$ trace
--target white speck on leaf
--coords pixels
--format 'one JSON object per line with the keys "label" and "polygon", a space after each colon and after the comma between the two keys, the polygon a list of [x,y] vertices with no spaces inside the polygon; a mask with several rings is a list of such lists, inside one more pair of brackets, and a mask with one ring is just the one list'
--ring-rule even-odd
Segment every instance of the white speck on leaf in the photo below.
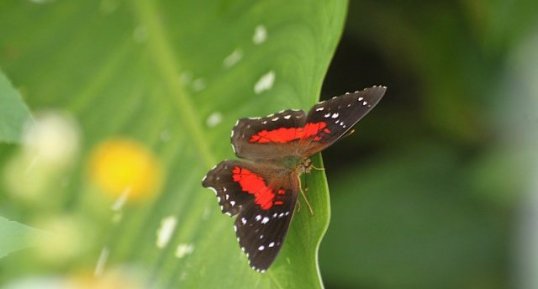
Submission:
{"label": "white speck on leaf", "polygon": [[188,244],[182,243],[178,245],[175,252],[175,256],[178,258],[182,258],[187,255],[192,253],[194,251],[194,247],[192,244]]}
{"label": "white speck on leaf", "polygon": [[156,245],[159,248],[163,248],[167,245],[170,240],[175,229],[177,223],[177,219],[173,216],[170,216],[163,219],[162,218],[161,224],[157,232],[157,236]]}
{"label": "white speck on leaf", "polygon": [[188,71],[185,71],[181,73],[179,77],[180,82],[185,85],[186,84],[190,83],[192,80],[192,73]]}
{"label": "white speck on leaf", "polygon": [[211,128],[216,126],[222,122],[222,114],[219,112],[212,112],[208,117],[206,121],[207,126]]}
{"label": "white speck on leaf", "polygon": [[170,138],[170,134],[169,130],[166,129],[164,130],[160,133],[160,137],[161,141],[165,142],[169,140]]}
{"label": "white speck on leaf", "polygon": [[98,277],[102,276],[106,263],[108,259],[109,253],[110,253],[109,248],[105,247],[101,250],[101,252],[98,259],[94,273],[95,276]]}
{"label": "white speck on leaf", "polygon": [[112,206],[111,209],[116,212],[121,210],[126,202],[129,196],[131,189],[129,186],[128,188],[124,189],[124,190],[120,195],[115,201]]}
{"label": "white speck on leaf", "polygon": [[223,61],[223,65],[225,68],[229,68],[233,66],[239,62],[242,58],[243,57],[243,53],[241,49],[235,49],[232,53],[227,56]]}
{"label": "white speck on leaf", "polygon": [[263,25],[259,25],[257,26],[256,26],[254,34],[252,40],[254,44],[258,45],[264,43],[267,39],[267,30],[265,26]]}
{"label": "white speck on leaf", "polygon": [[259,94],[272,88],[275,80],[275,72],[271,70],[265,74],[260,77],[260,78],[256,83],[254,87],[254,93]]}
{"label": "white speck on leaf", "polygon": [[201,78],[198,78],[194,80],[192,84],[193,90],[197,92],[204,90],[206,88],[206,84],[205,80]]}
{"label": "white speck on leaf", "polygon": [[138,43],[142,43],[146,41],[148,37],[148,32],[147,28],[144,25],[140,25],[136,27],[133,32],[133,37],[134,41]]}

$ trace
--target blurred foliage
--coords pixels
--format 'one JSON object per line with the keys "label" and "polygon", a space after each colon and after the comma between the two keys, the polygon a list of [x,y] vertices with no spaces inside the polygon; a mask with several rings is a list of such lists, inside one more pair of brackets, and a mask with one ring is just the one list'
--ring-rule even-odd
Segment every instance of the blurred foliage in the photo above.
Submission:
{"label": "blurred foliage", "polygon": [[[537,124],[536,89],[532,89],[536,73],[528,71],[520,72],[522,63],[532,68],[538,49],[529,48],[522,54],[519,47],[537,32],[536,1],[351,1],[345,31],[324,85],[324,95],[335,95],[340,90],[382,82],[389,87],[387,94],[375,111],[358,125],[357,132],[324,153],[332,201],[332,220],[320,253],[321,268],[327,288],[343,289],[348,288],[512,288],[521,284],[514,273],[520,269],[517,258],[531,258],[527,248],[519,248],[519,237],[513,233],[519,228],[520,207],[526,200],[530,181],[536,178],[536,138],[529,142],[529,133]],[[538,220],[529,219],[526,234],[532,236]],[[525,60],[514,63],[514,56]],[[526,252],[517,257],[515,251]],[[530,285],[521,288],[537,288]]]}

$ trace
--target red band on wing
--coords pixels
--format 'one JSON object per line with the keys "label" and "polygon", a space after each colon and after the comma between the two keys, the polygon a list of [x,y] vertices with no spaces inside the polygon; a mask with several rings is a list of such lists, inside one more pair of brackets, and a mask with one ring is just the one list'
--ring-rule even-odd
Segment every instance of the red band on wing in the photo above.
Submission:
{"label": "red band on wing", "polygon": [[273,202],[275,195],[271,188],[268,187],[262,177],[259,176],[247,169],[242,168],[235,166],[232,171],[232,175],[233,181],[239,183],[243,192],[244,191],[255,196],[255,203],[265,210],[269,209],[273,206]]}
{"label": "red band on wing", "polygon": [[317,141],[321,139],[318,134],[321,132],[330,133],[330,131],[327,127],[327,122],[317,122],[315,123],[307,123],[304,127],[288,128],[280,128],[272,130],[263,130],[251,136],[249,140],[250,143],[285,143],[296,140],[306,139],[312,137]]}

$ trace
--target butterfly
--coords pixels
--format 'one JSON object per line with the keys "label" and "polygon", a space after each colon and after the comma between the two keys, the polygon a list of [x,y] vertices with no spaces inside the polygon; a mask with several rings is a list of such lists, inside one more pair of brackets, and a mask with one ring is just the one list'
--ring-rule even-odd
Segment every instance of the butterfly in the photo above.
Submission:
{"label": "butterfly", "polygon": [[308,111],[287,109],[264,117],[240,118],[232,129],[231,138],[232,147],[239,160],[224,160],[212,168],[202,180],[202,186],[214,190],[222,213],[235,217],[234,229],[241,249],[246,253],[250,266],[258,272],[265,272],[271,265],[277,256],[282,246],[293,215],[299,192],[301,192],[300,175],[309,169],[310,157],[330,146],[344,135],[380,101],[387,88],[383,86],[375,86],[359,91],[344,94],[316,104]]}

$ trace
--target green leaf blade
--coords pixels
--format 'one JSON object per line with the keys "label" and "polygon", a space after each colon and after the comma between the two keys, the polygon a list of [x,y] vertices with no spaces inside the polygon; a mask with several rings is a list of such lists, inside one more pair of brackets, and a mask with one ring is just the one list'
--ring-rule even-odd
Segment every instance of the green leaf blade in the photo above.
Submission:
{"label": "green leaf blade", "polygon": [[30,112],[17,90],[12,85],[5,75],[0,70],[0,142],[15,143],[21,141],[22,134],[24,126],[31,118]]}
{"label": "green leaf blade", "polygon": [[[317,250],[329,220],[328,190],[323,172],[314,172],[306,177],[308,199],[314,208],[314,216],[310,214],[304,203],[295,216],[280,256],[266,274],[259,274],[251,269],[235,238],[232,219],[220,213],[213,193],[201,187],[200,181],[207,171],[220,160],[234,158],[229,141],[230,130],[239,117],[266,115],[285,108],[309,109],[319,96],[322,81],[342,30],[346,1],[251,2],[247,1],[138,1],[120,4],[117,8],[109,10],[90,4],[51,3],[40,7],[43,21],[54,15],[64,26],[77,25],[81,32],[64,35],[60,38],[40,41],[40,47],[53,53],[52,57],[40,59],[39,68],[50,72],[37,77],[22,79],[26,86],[45,95],[30,93],[32,104],[57,106],[72,112],[80,122],[84,135],[84,156],[96,144],[105,139],[120,135],[140,141],[150,147],[157,155],[165,171],[166,180],[159,198],[142,206],[125,209],[110,241],[101,244],[110,251],[109,267],[120,264],[135,264],[143,268],[151,283],[162,288],[322,288],[317,262]],[[163,221],[171,217],[177,221],[171,240],[161,248],[156,246],[157,235]],[[54,87],[49,84],[65,78],[70,79],[69,85]],[[83,15],[95,20],[84,23],[67,14]],[[275,77],[263,88],[256,88],[271,72]],[[60,45],[78,47],[78,51],[64,49],[53,52]],[[191,248],[189,253],[178,254],[180,246]],[[25,71],[21,64],[10,63],[17,71]],[[261,27],[267,35],[254,40]],[[69,78],[74,70],[79,74],[75,80]],[[236,61],[226,61],[236,51]],[[19,35],[10,35],[10,40],[17,42]],[[84,191],[86,184],[82,182],[77,191]],[[83,211],[86,205],[81,201],[77,206]],[[216,114],[218,121],[210,121]],[[317,167],[322,163],[318,155]]]}
{"label": "green leaf blade", "polygon": [[31,241],[43,236],[43,232],[29,226],[13,221],[11,221],[3,217],[0,217],[0,258],[3,258],[12,253],[28,247],[33,246]]}

